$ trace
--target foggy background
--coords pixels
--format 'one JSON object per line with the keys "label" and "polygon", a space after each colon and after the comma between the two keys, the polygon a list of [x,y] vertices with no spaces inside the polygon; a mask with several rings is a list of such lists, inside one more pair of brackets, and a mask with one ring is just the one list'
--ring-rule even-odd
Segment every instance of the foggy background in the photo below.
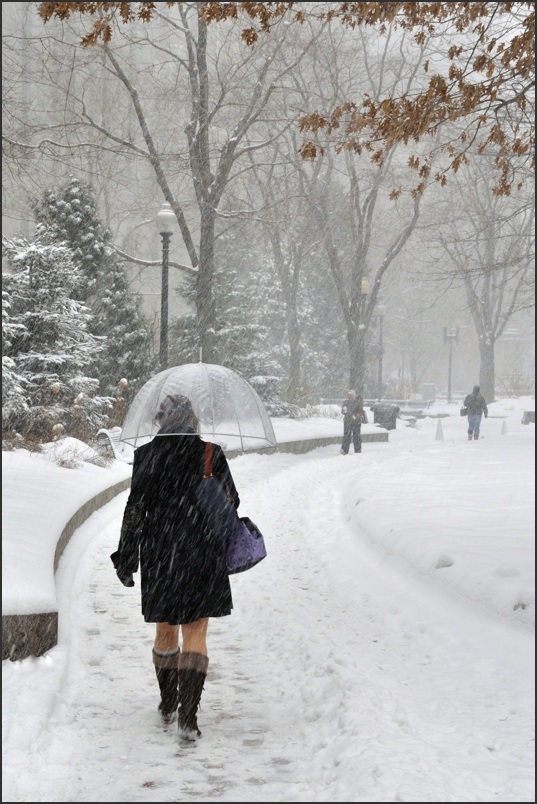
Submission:
{"label": "foggy background", "polygon": [[[152,23],[116,24],[111,45],[82,48],[79,40],[92,23],[89,19],[41,22],[35,3],[20,2],[3,6],[3,234],[33,239],[35,227],[31,204],[50,188],[58,192],[73,177],[90,186],[100,215],[128,277],[128,291],[150,329],[154,351],[158,356],[162,244],[154,219],[168,196],[181,219],[170,240],[170,292],[169,365],[198,361],[203,342],[203,360],[231,366],[259,387],[276,387],[280,399],[300,406],[343,395],[358,375],[365,398],[407,399],[422,394],[425,384],[436,386],[438,397],[447,395],[450,356],[452,396],[463,396],[479,381],[488,397],[534,393],[534,319],[533,315],[534,181],[501,198],[490,193],[494,178],[491,157],[472,155],[443,188],[433,182],[419,200],[412,197],[415,176],[408,166],[408,157],[431,144],[395,145],[379,167],[366,156],[330,149],[313,161],[300,159],[299,116],[353,97],[411,91],[423,82],[425,60],[440,66],[452,39],[437,37],[421,48],[400,29],[381,35],[373,28],[347,29],[309,19],[300,27],[283,20],[251,49],[240,40],[240,26],[229,23],[199,26],[194,3],[170,10],[160,3]],[[193,316],[198,293],[208,302],[197,322]],[[200,290],[198,268],[202,264],[210,284]]]}

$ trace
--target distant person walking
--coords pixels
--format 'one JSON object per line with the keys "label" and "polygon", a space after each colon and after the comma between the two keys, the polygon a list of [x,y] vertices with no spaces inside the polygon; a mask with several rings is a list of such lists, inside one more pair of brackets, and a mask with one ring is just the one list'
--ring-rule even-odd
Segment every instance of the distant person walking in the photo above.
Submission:
{"label": "distant person walking", "polygon": [[[140,569],[142,612],[145,622],[157,624],[152,655],[161,696],[159,710],[164,724],[172,722],[178,713],[179,734],[187,740],[196,740],[201,734],[197,722],[197,713],[208,669],[207,634],[209,619],[230,615],[233,606],[224,548],[198,506],[196,492],[204,473],[205,443],[197,434],[198,422],[189,399],[179,394],[166,396],[154,417],[160,428],[153,440],[135,449],[131,488],[124,512],[118,548],[111,556],[119,580],[127,587],[134,586],[133,574]],[[224,453],[220,446],[213,444],[213,472],[226,486],[235,506],[239,505],[239,497]],[[180,630],[183,640],[182,651],[179,646]]]}
{"label": "distant person walking", "polygon": [[343,421],[344,431],[340,454],[348,455],[352,440],[355,453],[361,453],[362,449],[361,430],[362,423],[368,423],[368,419],[363,406],[363,400],[361,396],[357,396],[355,390],[349,390],[347,394],[347,398],[344,402],[341,411],[344,418]]}
{"label": "distant person walking", "polygon": [[472,393],[467,395],[464,401],[464,406],[467,410],[468,424],[468,441],[479,439],[482,416],[488,417],[488,409],[484,398],[480,391],[480,386],[474,385]]}

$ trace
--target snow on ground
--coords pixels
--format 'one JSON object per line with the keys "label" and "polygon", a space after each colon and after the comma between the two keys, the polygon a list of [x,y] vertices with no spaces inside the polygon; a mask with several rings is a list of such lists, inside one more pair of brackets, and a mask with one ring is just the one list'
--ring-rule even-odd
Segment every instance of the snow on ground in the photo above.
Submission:
{"label": "snow on ground", "polygon": [[[478,442],[466,442],[465,422],[451,405],[449,417],[420,419],[414,428],[400,422],[387,443],[365,443],[362,455],[339,456],[337,444],[304,454],[242,455],[229,463],[242,500],[240,514],[252,516],[266,535],[268,558],[249,572],[233,577],[234,610],[231,616],[210,622],[209,673],[198,719],[204,736],[197,744],[181,745],[174,728],[163,731],[156,710],[158,699],[151,654],[154,627],[141,620],[138,583],[132,590],[120,586],[108,556],[116,547],[127,491],[92,515],[73,537],[55,574],[60,624],[59,644],[42,657],[3,663],[3,801],[150,802],[264,801],[269,802],[385,801],[534,802],[534,425],[521,425],[521,411],[535,406],[528,398],[493,403]],[[81,469],[65,469],[75,489],[88,483]],[[17,453],[4,453],[4,496],[10,496],[8,467]],[[275,432],[280,440],[293,423],[274,419]],[[26,485],[18,483],[17,494],[36,488],[29,470]],[[4,532],[16,534],[14,523],[4,521]],[[52,500],[58,479],[50,472]],[[50,516],[44,509],[35,529]]]}

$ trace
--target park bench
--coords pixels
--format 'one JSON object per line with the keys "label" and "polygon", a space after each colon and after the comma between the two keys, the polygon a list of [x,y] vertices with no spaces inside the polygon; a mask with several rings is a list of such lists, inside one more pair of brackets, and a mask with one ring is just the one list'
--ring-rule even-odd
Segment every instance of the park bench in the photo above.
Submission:
{"label": "park bench", "polygon": [[121,431],[121,427],[115,427],[110,429],[102,428],[98,431],[95,437],[95,444],[98,449],[110,457],[131,464],[133,463],[133,449],[128,447],[125,443],[120,441]]}

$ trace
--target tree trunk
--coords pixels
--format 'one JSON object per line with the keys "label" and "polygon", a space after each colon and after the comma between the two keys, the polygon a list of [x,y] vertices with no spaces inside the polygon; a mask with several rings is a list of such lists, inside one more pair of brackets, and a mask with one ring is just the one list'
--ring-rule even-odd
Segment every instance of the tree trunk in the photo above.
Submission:
{"label": "tree trunk", "polygon": [[201,208],[201,218],[198,272],[196,288],[196,301],[200,355],[200,362],[218,364],[219,360],[216,332],[216,308],[213,289],[214,283],[214,253],[215,215],[214,208],[204,203]]}
{"label": "tree trunk", "polygon": [[495,345],[493,341],[480,342],[480,386],[481,392],[488,404],[494,401],[495,393]]}
{"label": "tree trunk", "polygon": [[287,395],[288,401],[299,404],[301,400],[301,369],[302,349],[300,341],[300,329],[296,312],[296,307],[286,305],[285,312],[289,343],[289,373]]}
{"label": "tree trunk", "polygon": [[366,329],[359,325],[355,329],[348,331],[348,339],[350,359],[349,388],[355,390],[358,395],[365,396],[365,378],[366,374],[365,370],[366,350]]}
{"label": "tree trunk", "polygon": [[299,404],[300,400],[302,382],[301,371],[302,354],[301,337],[301,330],[298,319],[297,304],[299,281],[301,266],[301,249],[291,243],[290,247],[291,255],[285,258],[283,251],[279,232],[275,230],[270,233],[270,238],[276,267],[284,299],[286,328],[289,348],[289,371],[286,395],[287,401]]}

